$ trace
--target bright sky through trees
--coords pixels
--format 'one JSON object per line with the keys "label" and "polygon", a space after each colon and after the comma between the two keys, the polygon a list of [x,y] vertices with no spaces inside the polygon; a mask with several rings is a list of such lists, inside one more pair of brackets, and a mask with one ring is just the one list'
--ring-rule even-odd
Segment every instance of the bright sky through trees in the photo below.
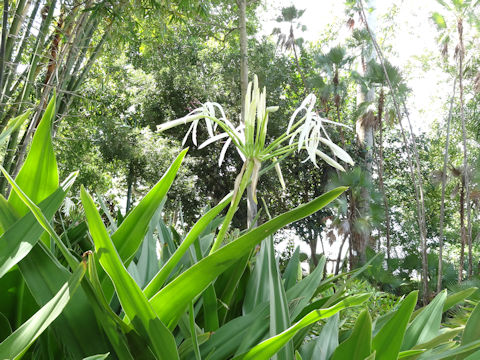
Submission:
{"label": "bright sky through trees", "polygon": [[[436,39],[437,33],[434,23],[430,18],[433,11],[442,11],[436,0],[382,0],[376,2],[377,36],[390,62],[399,67],[408,81],[408,85],[412,90],[412,95],[409,100],[409,109],[414,128],[420,131],[427,131],[434,120],[441,120],[444,112],[438,110],[450,95],[451,89],[451,79],[438,69],[437,65],[440,60],[440,52]],[[313,0],[300,0],[293,2],[289,0],[266,2],[266,8],[262,9],[261,17],[263,21],[263,34],[270,35],[274,27],[280,27],[275,20],[280,13],[282,7],[294,5],[298,9],[306,9],[300,21],[308,29],[300,35],[300,30],[296,36],[300,36],[309,41],[318,41],[319,35],[332,30],[338,32],[338,42],[342,42],[350,33],[345,24],[347,19],[343,2],[332,0],[317,1]],[[288,25],[284,25],[284,32],[288,31]],[[394,17],[394,23],[390,20],[390,16]]]}

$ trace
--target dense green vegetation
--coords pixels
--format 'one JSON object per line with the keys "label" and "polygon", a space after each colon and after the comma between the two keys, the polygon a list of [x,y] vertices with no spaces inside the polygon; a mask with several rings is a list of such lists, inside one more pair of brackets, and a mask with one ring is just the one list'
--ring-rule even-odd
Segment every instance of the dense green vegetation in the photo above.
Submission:
{"label": "dense green vegetation", "polygon": [[[440,106],[427,115],[416,109],[415,69],[398,65],[398,48],[388,39],[396,34],[403,2],[392,1],[386,13],[378,15],[375,1],[349,0],[339,4],[345,15],[311,41],[306,41],[305,11],[289,5],[276,10],[256,1],[121,1],[5,0],[0,8],[3,15],[0,45],[0,198],[0,359],[336,359],[480,359],[479,212],[480,63],[478,57],[480,33],[480,2],[472,0],[436,0],[424,22],[436,31],[439,52],[414,59],[423,71],[433,71],[447,91]],[[277,23],[271,34],[265,34],[265,7]],[[425,116],[427,128],[417,130]]]}

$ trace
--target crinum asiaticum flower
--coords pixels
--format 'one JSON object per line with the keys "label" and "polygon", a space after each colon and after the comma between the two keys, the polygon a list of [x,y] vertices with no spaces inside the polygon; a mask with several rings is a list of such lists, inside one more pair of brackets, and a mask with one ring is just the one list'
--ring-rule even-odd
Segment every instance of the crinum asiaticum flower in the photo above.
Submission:
{"label": "crinum asiaticum flower", "polygon": [[[237,177],[231,206],[224,221],[227,225],[222,227],[212,248],[212,252],[219,247],[229,223],[250,180],[255,201],[255,191],[262,163],[270,160],[274,162],[280,182],[283,188],[285,187],[279,164],[278,158],[283,158],[296,151],[306,150],[308,156],[306,160],[310,160],[317,167],[317,156],[336,168],[344,172],[344,169],[337,161],[319,149],[320,143],[326,145],[336,157],[343,161],[353,165],[353,160],[345,151],[331,141],[323,125],[328,123],[345,126],[320,117],[313,110],[317,98],[312,94],[308,95],[299,107],[292,115],[288,124],[287,131],[266,146],[266,138],[269,113],[276,111],[278,107],[266,107],[266,91],[264,87],[261,92],[258,86],[258,78],[254,75],[254,81],[249,83],[247,90],[245,102],[245,122],[235,127],[227,118],[221,105],[211,102],[207,102],[184,117],[158,126],[158,131],[163,131],[182,124],[192,123],[183,140],[183,144],[191,133],[193,143],[197,146],[197,136],[196,131],[200,121],[204,119],[209,138],[198,147],[202,148],[219,140],[226,139],[218,160],[220,167],[228,147],[232,142],[244,162],[241,171]],[[215,134],[219,127],[223,132]]]}
{"label": "crinum asiaticum flower", "polygon": [[[257,179],[255,175],[264,161],[272,160],[278,165],[277,158],[296,151],[306,150],[310,161],[316,166],[318,156],[330,165],[342,171],[345,169],[335,160],[319,149],[320,142],[328,147],[335,156],[343,161],[353,165],[353,160],[344,150],[332,142],[324,127],[324,123],[346,126],[341,124],[322,118],[315,113],[313,109],[316,102],[315,94],[309,94],[291,116],[286,132],[266,146],[265,146],[269,113],[279,110],[277,106],[266,107],[266,90],[260,91],[257,77],[255,75],[252,88],[252,81],[248,85],[245,104],[245,123],[235,126],[227,118],[221,105],[213,102],[207,102],[184,117],[158,126],[158,131],[163,131],[182,124],[192,123],[183,140],[183,145],[191,134],[193,143],[197,146],[197,128],[200,121],[204,119],[209,138],[200,145],[199,150],[214,142],[226,139],[218,160],[219,167],[224,159],[228,146],[233,143],[244,163],[253,162],[255,169],[251,182],[255,185]],[[216,134],[217,128],[221,128],[224,132]]]}

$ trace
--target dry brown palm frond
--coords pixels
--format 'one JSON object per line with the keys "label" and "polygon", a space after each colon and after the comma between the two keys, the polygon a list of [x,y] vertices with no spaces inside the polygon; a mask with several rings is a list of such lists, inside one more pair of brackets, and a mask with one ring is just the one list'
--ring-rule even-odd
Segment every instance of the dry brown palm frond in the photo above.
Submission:
{"label": "dry brown palm frond", "polygon": [[327,235],[327,238],[330,246],[333,245],[333,244],[336,240],[336,236],[333,230],[329,230],[331,231],[328,231],[326,235]]}
{"label": "dry brown palm frond", "polygon": [[346,25],[347,23],[347,27],[351,30],[353,30],[355,23],[355,21],[352,17],[348,19]]}
{"label": "dry brown palm frond", "polygon": [[476,201],[480,200],[480,189],[471,189],[470,192],[470,199]]}
{"label": "dry brown palm frond", "polygon": [[442,180],[443,175],[443,171],[441,170],[435,170],[430,174],[431,180],[431,181],[436,185],[440,184]]}
{"label": "dry brown palm frond", "polygon": [[458,59],[458,58],[460,54],[460,46],[458,43],[456,47],[455,46],[454,58],[457,59]]}
{"label": "dry brown palm frond", "polygon": [[450,195],[451,199],[453,199],[457,196],[459,189],[459,184],[457,184],[452,191]]}
{"label": "dry brown palm frond", "polygon": [[454,177],[458,177],[462,176],[463,172],[463,169],[459,167],[456,167],[452,165],[450,167],[450,171]]}
{"label": "dry brown palm frond", "polygon": [[480,91],[480,72],[479,70],[475,77],[474,82],[474,86],[473,86],[475,93],[479,93]]}
{"label": "dry brown palm frond", "polygon": [[367,128],[370,127],[376,127],[376,125],[378,121],[377,117],[375,116],[373,111],[371,110],[369,110],[362,116],[361,121],[362,125]]}
{"label": "dry brown palm frond", "polygon": [[440,49],[442,57],[445,59],[448,57],[448,42],[444,42],[441,46],[441,51]]}

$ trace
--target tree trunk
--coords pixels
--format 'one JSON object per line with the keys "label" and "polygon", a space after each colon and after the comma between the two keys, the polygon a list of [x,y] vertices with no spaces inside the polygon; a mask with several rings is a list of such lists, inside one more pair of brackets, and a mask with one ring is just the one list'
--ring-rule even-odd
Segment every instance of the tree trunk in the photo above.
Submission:
{"label": "tree trunk", "polygon": [[463,222],[462,229],[462,244],[465,239],[468,246],[468,278],[472,277],[473,271],[472,244],[471,237],[471,217],[470,194],[469,171],[468,162],[467,139],[464,109],[463,86],[463,62],[465,50],[463,40],[463,18],[458,18],[457,28],[459,39],[459,45],[460,49],[459,54],[459,79],[460,101],[460,114],[462,126],[462,135],[464,155],[463,160],[463,174],[465,185],[465,199],[467,211],[467,227]]}
{"label": "tree trunk", "polygon": [[459,285],[462,282],[463,278],[464,260],[464,256],[466,240],[465,217],[464,205],[465,203],[465,178],[463,175],[461,178],[460,202],[460,207],[459,211],[460,215],[461,239],[461,248],[459,266],[458,277],[458,281]]}
{"label": "tree trunk", "polygon": [[132,200],[132,191],[134,179],[133,166],[130,162],[129,168],[129,172],[127,176],[127,192],[126,205],[126,209],[125,214],[127,214],[131,206]]}
{"label": "tree trunk", "polygon": [[339,250],[338,254],[335,268],[335,272],[334,275],[336,275],[339,273],[340,269],[341,256],[343,248],[344,245],[347,239],[348,235],[345,233],[341,244]]}
{"label": "tree trunk", "polygon": [[387,198],[383,179],[384,169],[383,162],[384,164],[383,153],[383,123],[382,118],[384,103],[384,91],[385,90],[381,89],[380,98],[379,96],[378,113],[379,139],[379,153],[378,170],[379,182],[380,190],[382,194],[385,212],[386,230],[386,246],[387,260],[390,260],[391,256],[390,230],[390,220],[388,199]]}
{"label": "tree trunk", "polygon": [[437,294],[442,290],[443,268],[443,247],[444,225],[445,203],[445,199],[446,177],[447,171],[449,143],[450,133],[450,124],[451,122],[453,105],[457,78],[455,77],[453,88],[453,92],[450,104],[449,112],[447,120],[446,138],[444,158],[444,162],[442,172],[442,185],[441,204],[439,226],[439,261],[438,265],[437,288]]}
{"label": "tree trunk", "polygon": [[[245,122],[245,97],[248,85],[248,50],[247,43],[246,20],[246,0],[238,0],[239,14],[240,51],[240,74],[241,96],[241,122]],[[254,199],[254,194],[251,184],[247,188],[247,228],[255,227],[254,220],[257,214],[257,205]]]}
{"label": "tree trunk", "polygon": [[[368,112],[356,120],[356,135],[359,147],[362,151],[363,163],[363,171],[366,177],[367,183],[371,183],[372,175],[373,153],[373,142],[375,119],[372,110]],[[353,259],[350,265],[357,266],[363,264],[366,260],[366,249],[370,239],[370,230],[363,228],[359,231],[355,226],[351,228],[351,238]],[[364,218],[368,218],[370,213],[370,202],[371,196],[368,188],[361,189],[361,199],[358,199],[357,206],[359,217]],[[366,93],[358,86],[357,95],[357,106],[366,101],[373,102],[375,94],[373,87]],[[367,63],[374,59],[374,52],[370,51],[367,58],[362,53],[361,60],[361,72],[365,75]],[[371,26],[371,31],[375,32],[375,11],[371,10],[368,15],[368,22]],[[374,10],[374,0],[371,5]],[[365,18],[365,26],[368,24]]]}
{"label": "tree trunk", "polygon": [[425,205],[424,201],[422,175],[420,169],[420,164],[415,135],[414,135],[408,112],[404,100],[402,99],[404,114],[408,122],[410,128],[410,132],[413,150],[415,156],[416,168],[414,168],[411,152],[401,120],[402,112],[393,87],[388,75],[385,65],[385,59],[381,50],[371,30],[370,30],[363,6],[363,1],[359,0],[360,11],[367,30],[378,55],[389,87],[391,92],[393,101],[398,118],[398,122],[400,126],[403,141],[408,160],[410,173],[415,192],[415,197],[417,208],[418,220],[421,242],[422,268],[423,302],[425,306],[428,302],[429,298],[428,279],[428,261],[426,247],[426,236],[425,211]]}

